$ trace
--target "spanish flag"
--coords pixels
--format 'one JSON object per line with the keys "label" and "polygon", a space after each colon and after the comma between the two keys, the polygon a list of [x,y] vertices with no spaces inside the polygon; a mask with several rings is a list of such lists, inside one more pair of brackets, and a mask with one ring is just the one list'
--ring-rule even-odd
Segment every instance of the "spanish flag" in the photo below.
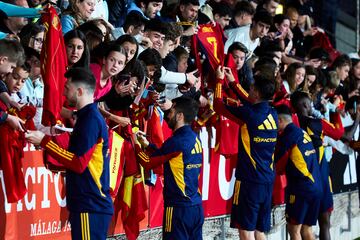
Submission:
{"label": "spanish flag", "polygon": [[145,217],[145,212],[148,208],[145,190],[145,188],[141,174],[136,174],[129,176],[125,177],[120,188],[120,199],[121,213],[121,217],[126,235],[128,240],[136,240],[139,234],[140,223]]}
{"label": "spanish flag", "polygon": [[60,112],[63,105],[63,92],[65,83],[65,79],[64,75],[66,71],[67,62],[67,58],[60,20],[55,9],[51,6],[45,9],[46,13],[43,14],[41,19],[45,27],[44,42],[41,53],[41,73],[44,83],[44,95],[43,106],[42,125],[49,126],[55,125],[58,120],[60,120]]}

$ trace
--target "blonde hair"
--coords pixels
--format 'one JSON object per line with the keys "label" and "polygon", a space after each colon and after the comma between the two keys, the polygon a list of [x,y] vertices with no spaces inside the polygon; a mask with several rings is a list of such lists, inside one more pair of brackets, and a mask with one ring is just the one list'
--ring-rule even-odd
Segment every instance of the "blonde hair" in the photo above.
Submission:
{"label": "blonde hair", "polygon": [[340,83],[340,79],[336,71],[330,71],[329,74],[329,80],[328,84],[327,84],[330,89],[334,89],[338,87]]}

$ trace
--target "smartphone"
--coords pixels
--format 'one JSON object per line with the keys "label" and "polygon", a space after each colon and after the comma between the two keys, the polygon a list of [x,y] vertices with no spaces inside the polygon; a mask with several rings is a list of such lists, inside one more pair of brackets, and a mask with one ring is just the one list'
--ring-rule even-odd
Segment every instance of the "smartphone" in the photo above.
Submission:
{"label": "smartphone", "polygon": [[200,73],[197,69],[196,73],[195,71],[193,75],[198,78],[200,75]]}
{"label": "smartphone", "polygon": [[20,122],[20,124],[25,133],[28,133],[28,131],[23,123]]}
{"label": "smartphone", "polygon": [[160,97],[156,102],[159,104],[162,104],[166,102],[166,100],[165,96]]}
{"label": "smartphone", "polygon": [[132,77],[128,74],[121,74],[116,77],[116,81],[120,83],[124,83],[124,85],[127,85],[130,81],[130,77]]}

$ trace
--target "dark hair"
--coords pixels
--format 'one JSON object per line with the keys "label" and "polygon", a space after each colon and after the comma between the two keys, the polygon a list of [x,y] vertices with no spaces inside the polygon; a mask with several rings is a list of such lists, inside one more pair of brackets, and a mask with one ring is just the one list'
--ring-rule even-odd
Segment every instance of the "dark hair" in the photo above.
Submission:
{"label": "dark hair", "polygon": [[107,58],[110,54],[110,53],[114,51],[123,54],[126,58],[127,60],[127,54],[124,48],[120,45],[115,42],[109,42],[108,49],[107,47],[104,51],[104,56],[102,57]]}
{"label": "dark hair", "polygon": [[272,1],[279,3],[280,3],[280,0],[263,0],[261,1],[257,4],[262,4],[263,5],[268,4]]}
{"label": "dark hair", "polygon": [[261,75],[255,75],[254,78],[254,87],[260,94],[261,100],[268,100],[272,99],[275,92],[275,84],[273,80],[271,79],[269,79]]}
{"label": "dark hair", "polygon": [[200,6],[199,0],[180,0],[179,5],[191,5],[189,4],[196,6]]}
{"label": "dark hair", "polygon": [[172,22],[167,24],[168,31],[166,35],[165,33],[165,40],[170,40],[174,42],[175,42],[176,38],[180,37],[181,36],[183,31],[182,27],[174,22]]}
{"label": "dark hair", "polygon": [[313,75],[318,76],[318,73],[317,68],[316,70],[313,66],[309,65],[307,65],[305,66],[306,74],[307,75]]}
{"label": "dark hair", "polygon": [[138,48],[138,43],[136,39],[130,35],[126,34],[121,36],[116,40],[115,39],[115,44],[121,45],[126,42],[127,42],[137,45]]}
{"label": "dark hair", "polygon": [[141,5],[141,3],[144,3],[147,7],[149,3],[152,2],[163,2],[163,0],[136,0],[134,1],[137,6],[140,7]]}
{"label": "dark hair", "polygon": [[139,81],[138,86],[140,86],[146,75],[146,68],[143,63],[139,60],[137,60],[135,59],[133,66],[127,65],[121,73],[121,75],[125,75],[126,74],[130,76],[131,77],[137,77]]}
{"label": "dark hair", "polygon": [[199,107],[199,106],[198,102],[191,98],[182,96],[174,99],[171,101],[174,103],[174,107],[177,113],[183,113],[184,117],[184,122],[187,124],[192,124],[190,123],[194,120],[198,113]]}
{"label": "dark hair", "polygon": [[168,33],[168,27],[167,23],[164,22],[159,19],[155,18],[157,19],[150,19],[147,23],[145,27],[145,31],[153,31],[158,32],[165,35]]}
{"label": "dark hair", "polygon": [[291,19],[287,16],[283,14],[278,14],[274,16],[273,20],[273,24],[280,24],[285,20],[289,20]]}
{"label": "dark hair", "polygon": [[245,56],[248,52],[248,50],[244,44],[240,42],[233,42],[230,46],[228,50],[229,53],[231,53],[236,50],[238,50],[244,53],[245,53]]}
{"label": "dark hair", "polygon": [[18,65],[22,65],[24,61],[24,50],[22,46],[19,41],[6,39],[1,39],[0,42],[0,56],[6,56],[10,62],[18,63],[16,64]]}
{"label": "dark hair", "polygon": [[89,68],[90,62],[90,54],[85,35],[79,30],[75,30],[77,29],[67,32],[64,36],[64,41],[66,46],[69,44],[70,40],[77,38],[81,40],[83,42],[84,46],[84,51],[81,57],[78,62],[77,62],[71,67],[80,67]]}
{"label": "dark hair", "polygon": [[178,47],[174,50],[174,54],[178,62],[179,62],[182,57],[185,57],[189,58],[189,54],[185,48],[180,46]]}
{"label": "dark hair", "polygon": [[213,10],[213,15],[217,14],[221,17],[223,17],[227,16],[232,17],[232,10],[231,6],[227,2],[223,1],[219,2],[214,2],[211,6]]}
{"label": "dark hair", "polygon": [[274,80],[275,78],[275,73],[277,65],[275,61],[270,57],[266,57],[268,56],[259,58],[259,60],[255,62],[254,71],[253,71],[255,75],[259,75],[267,79]]}
{"label": "dark hair", "polygon": [[311,102],[311,99],[308,93],[301,91],[295,91],[295,92],[291,94],[290,98],[291,106],[297,111],[299,110],[298,105],[299,102],[305,99],[309,99]]}
{"label": "dark hair", "polygon": [[134,26],[134,28],[139,28],[137,27],[145,26],[147,20],[139,13],[136,11],[131,11],[126,17],[124,22],[123,27],[124,32],[127,32],[130,26]]}
{"label": "dark hair", "polygon": [[360,59],[351,59],[352,65],[352,66],[349,73],[350,91],[353,90],[355,90],[357,87],[357,82],[360,81],[360,79],[355,77],[354,72],[354,67],[360,63]]}
{"label": "dark hair", "polygon": [[35,57],[39,60],[40,60],[40,53],[38,52],[34,49],[30,47],[24,47],[25,56],[27,60],[34,56]]}
{"label": "dark hair", "polygon": [[353,96],[346,101],[345,110],[348,111],[351,109],[354,109],[355,111],[354,106],[355,102],[356,104],[360,104],[360,96]]}
{"label": "dark hair", "polygon": [[338,56],[334,61],[332,65],[332,67],[335,71],[337,69],[335,68],[340,68],[346,66],[352,67],[351,66],[351,60],[349,56],[345,54]]}
{"label": "dark hair", "polygon": [[278,41],[270,39],[266,37],[265,37],[261,39],[261,41],[260,46],[257,47],[254,52],[256,55],[260,57],[265,56],[270,56],[274,57],[274,52],[283,52],[283,50],[280,45]]}
{"label": "dark hair", "polygon": [[42,25],[34,23],[28,23],[28,24],[24,26],[21,30],[19,34],[20,41],[22,45],[28,47],[30,42],[30,39],[40,33],[45,31],[45,27]]}
{"label": "dark hair", "polygon": [[[93,19],[86,22],[86,23],[88,22],[92,23],[100,30],[103,37],[104,37],[104,41],[110,41],[111,39],[110,35],[112,30],[108,22],[107,22],[103,19],[101,18],[97,18],[99,19]],[[100,28],[99,29],[99,25],[103,25],[106,29],[106,33],[104,36],[103,34]]]}
{"label": "dark hair", "polygon": [[320,47],[314,47],[316,48],[312,48],[309,53],[309,59],[319,59],[325,61],[326,61],[330,60],[329,53],[322,48]]}
{"label": "dark hair", "polygon": [[31,69],[31,65],[25,61],[21,66],[18,66],[21,68],[25,71],[29,73],[30,73]]}
{"label": "dark hair", "polygon": [[149,48],[145,50],[138,56],[138,59],[142,61],[145,65],[146,66],[154,65],[159,71],[162,65],[162,59],[160,54],[157,50],[150,48]]}
{"label": "dark hair", "polygon": [[304,68],[305,70],[305,66],[303,64],[296,62],[294,62],[289,65],[285,72],[285,78],[288,83],[290,88],[290,92],[294,92],[298,86],[296,86],[295,78],[296,76],[296,70],[300,68]]}
{"label": "dark hair", "polygon": [[255,15],[255,9],[251,4],[250,2],[246,1],[240,1],[238,2],[237,2],[234,8],[233,12],[233,16],[239,16],[243,14]]}
{"label": "dark hair", "polygon": [[98,45],[102,42],[104,37],[102,32],[96,24],[96,22],[90,21],[88,21],[79,26],[77,29],[84,33],[85,36],[87,41],[89,50],[91,51]]}
{"label": "dark hair", "polygon": [[93,74],[90,70],[86,68],[74,67],[75,68],[71,68],[65,73],[65,77],[72,80],[71,81],[71,82],[77,84],[83,84],[93,91],[95,90],[96,80]]}
{"label": "dark hair", "polygon": [[134,57],[125,65],[128,66],[128,65],[130,66],[134,65],[137,58],[139,49],[139,45],[136,39],[130,35],[126,34],[121,36],[114,42],[117,44],[122,46],[125,42],[130,42],[128,43],[135,44],[136,46],[136,51]]}
{"label": "dark hair", "polygon": [[287,115],[291,116],[292,114],[291,109],[289,108],[290,107],[284,104],[281,104],[275,107],[275,108],[277,112],[278,115]]}
{"label": "dark hair", "polygon": [[352,61],[352,67],[349,73],[349,92],[351,92],[357,89],[360,90],[359,88],[360,78],[357,78],[354,74],[354,67],[359,64],[360,64],[360,59],[351,59]]}
{"label": "dark hair", "polygon": [[296,70],[300,68],[304,68],[306,70],[304,65],[298,62],[294,62],[289,65],[285,72],[285,78],[289,85],[290,89],[291,92],[295,91],[298,86],[296,86],[296,80],[295,82],[296,74]]}
{"label": "dark hair", "polygon": [[355,58],[351,58],[351,61],[352,65],[351,66],[353,67],[357,65],[360,61],[360,59]]}
{"label": "dark hair", "polygon": [[265,10],[262,9],[258,11],[257,10],[253,18],[253,22],[258,23],[258,22],[262,22],[263,23],[271,26],[273,22],[273,18],[270,14],[270,13]]}

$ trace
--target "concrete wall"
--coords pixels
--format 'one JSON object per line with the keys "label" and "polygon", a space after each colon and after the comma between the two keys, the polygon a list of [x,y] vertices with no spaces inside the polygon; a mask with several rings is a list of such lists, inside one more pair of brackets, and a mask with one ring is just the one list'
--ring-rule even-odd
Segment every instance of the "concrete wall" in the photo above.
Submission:
{"label": "concrete wall", "polygon": [[[338,194],[334,196],[334,210],[331,217],[331,236],[333,240],[353,240],[360,236],[360,214],[358,194],[356,190],[355,192]],[[228,240],[239,239],[237,230],[230,228],[229,216],[219,217],[221,218],[207,219],[204,224],[203,231],[203,240],[221,240],[225,239]],[[284,240],[291,239],[287,236],[286,231],[284,214],[285,206],[280,206],[273,209],[272,216],[272,223],[273,227],[271,231],[267,236],[267,240]],[[141,232],[138,240],[156,240],[161,239],[161,229],[153,229]],[[317,235],[319,231],[318,226],[313,229],[317,239],[319,239]],[[126,239],[124,235],[111,238],[112,239]]]}

